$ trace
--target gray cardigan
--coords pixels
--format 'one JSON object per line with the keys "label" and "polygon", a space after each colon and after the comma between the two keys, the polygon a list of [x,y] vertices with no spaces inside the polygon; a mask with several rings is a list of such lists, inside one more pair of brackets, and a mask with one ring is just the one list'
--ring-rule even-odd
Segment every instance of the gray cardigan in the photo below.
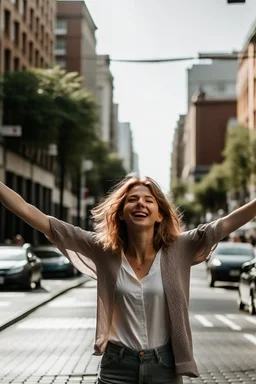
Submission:
{"label": "gray cardigan", "polygon": [[[170,326],[171,340],[175,361],[176,374],[187,376],[198,377],[198,370],[193,355],[193,349],[188,310],[189,302],[190,271],[191,265],[203,262],[220,239],[222,219],[207,224],[201,225],[195,229],[184,232],[167,248],[163,250],[161,260],[161,273],[170,316]],[[116,254],[109,251],[104,251],[100,245],[96,243],[95,233],[86,231],[50,216],[50,221],[53,237],[49,240],[57,246],[70,260],[79,271],[97,280],[97,321],[94,350],[96,355],[101,355],[104,351],[108,340],[108,336],[111,325],[114,307],[116,282],[122,259]]]}

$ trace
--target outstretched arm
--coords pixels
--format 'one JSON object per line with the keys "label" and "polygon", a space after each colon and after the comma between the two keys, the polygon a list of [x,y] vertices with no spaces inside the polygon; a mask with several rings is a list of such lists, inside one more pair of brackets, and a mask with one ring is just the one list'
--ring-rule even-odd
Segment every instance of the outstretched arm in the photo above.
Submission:
{"label": "outstretched arm", "polygon": [[18,194],[1,182],[0,183],[0,200],[3,205],[9,210],[18,216],[23,220],[33,227],[46,235],[46,236],[51,237],[51,233],[50,222],[49,217],[42,212],[34,206],[28,203]]}
{"label": "outstretched arm", "polygon": [[222,224],[221,237],[223,238],[227,236],[232,232],[236,230],[251,220],[256,216],[256,199],[255,199],[250,202],[235,210],[231,213],[223,218],[222,220]]}

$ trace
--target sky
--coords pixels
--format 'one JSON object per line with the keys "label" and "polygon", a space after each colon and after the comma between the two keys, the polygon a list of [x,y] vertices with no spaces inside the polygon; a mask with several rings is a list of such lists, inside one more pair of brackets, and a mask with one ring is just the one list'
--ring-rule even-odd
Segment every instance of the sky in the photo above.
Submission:
{"label": "sky", "polygon": [[[197,57],[199,52],[229,52],[242,49],[243,45],[256,18],[256,0],[246,0],[246,4],[227,4],[227,0],[84,0],[97,27],[97,54],[109,54],[111,59],[140,59],[186,57]],[[114,77],[114,102],[119,103],[119,121],[130,121],[135,149],[139,156],[139,167],[141,176],[147,175],[155,179],[166,193],[170,188],[170,175],[172,142],[175,128],[179,115],[187,112],[187,69],[198,61],[184,61],[186,62],[155,64],[145,64],[111,63],[111,71]]]}

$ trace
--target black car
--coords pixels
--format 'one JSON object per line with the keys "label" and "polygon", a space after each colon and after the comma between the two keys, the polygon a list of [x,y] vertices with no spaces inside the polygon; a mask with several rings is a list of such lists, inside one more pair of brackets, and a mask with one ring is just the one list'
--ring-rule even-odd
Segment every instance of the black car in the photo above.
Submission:
{"label": "black car", "polygon": [[21,246],[0,246],[0,287],[8,285],[17,285],[22,287],[29,290],[32,286],[33,282],[37,288],[40,286],[42,277],[41,270],[41,263],[39,258],[34,254],[32,250],[31,245],[27,243]]}
{"label": "black car", "polygon": [[220,242],[217,246],[212,255],[210,259],[207,263],[207,272],[208,286],[213,287],[216,281],[231,282],[238,282],[240,275],[242,266],[245,262],[250,261],[255,257],[254,252],[253,246],[249,243],[229,242]]}
{"label": "black car", "polygon": [[256,315],[256,258],[248,262],[244,263],[242,267],[242,271],[240,276],[238,290],[238,307],[240,310],[247,309],[251,315]]}
{"label": "black car", "polygon": [[56,246],[45,246],[37,246],[33,248],[34,253],[40,258],[42,265],[42,272],[44,277],[67,276],[75,276],[79,273],[74,266],[70,262],[59,250]]}

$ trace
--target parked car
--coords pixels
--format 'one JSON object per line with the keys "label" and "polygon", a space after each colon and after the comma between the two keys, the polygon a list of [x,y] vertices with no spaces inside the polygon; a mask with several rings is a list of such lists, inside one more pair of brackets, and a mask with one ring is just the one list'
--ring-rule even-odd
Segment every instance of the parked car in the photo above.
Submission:
{"label": "parked car", "polygon": [[255,258],[249,262],[244,263],[242,266],[242,270],[239,281],[238,290],[238,308],[241,310],[247,309],[251,315],[256,315],[256,258]]}
{"label": "parked car", "polygon": [[231,282],[238,282],[240,275],[242,266],[245,262],[250,261],[255,257],[253,246],[249,243],[229,242],[220,242],[217,246],[212,255],[210,259],[207,263],[207,274],[208,284],[210,287],[214,287],[216,281]]}
{"label": "parked car", "polygon": [[37,246],[33,248],[34,253],[40,258],[42,265],[42,272],[44,277],[65,276],[76,276],[78,273],[77,269],[72,265],[65,255],[62,254],[58,248],[54,246],[50,246],[46,245],[47,246]]}
{"label": "parked car", "polygon": [[0,286],[11,285],[16,285],[21,286],[26,289],[30,289],[33,282],[37,288],[41,285],[42,274],[41,271],[41,263],[39,258],[33,253],[32,248],[30,244],[26,243],[26,244],[20,246],[16,245],[10,246],[0,246]]}

